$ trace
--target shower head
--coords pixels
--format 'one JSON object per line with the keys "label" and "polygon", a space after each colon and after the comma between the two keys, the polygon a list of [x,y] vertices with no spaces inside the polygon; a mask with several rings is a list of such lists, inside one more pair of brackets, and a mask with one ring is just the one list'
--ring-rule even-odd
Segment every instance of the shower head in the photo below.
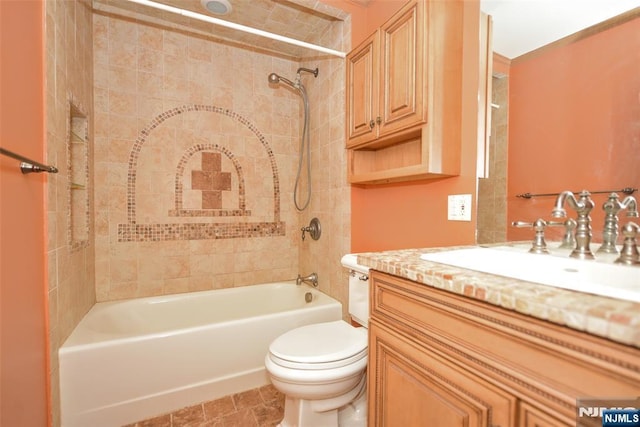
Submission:
{"label": "shower head", "polygon": [[278,84],[280,80],[280,76],[279,76],[275,73],[271,73],[268,77],[268,82],[271,84]]}
{"label": "shower head", "polygon": [[268,82],[271,84],[275,84],[284,83],[294,88],[298,88],[300,84],[297,84],[275,73],[271,73],[268,77]]}

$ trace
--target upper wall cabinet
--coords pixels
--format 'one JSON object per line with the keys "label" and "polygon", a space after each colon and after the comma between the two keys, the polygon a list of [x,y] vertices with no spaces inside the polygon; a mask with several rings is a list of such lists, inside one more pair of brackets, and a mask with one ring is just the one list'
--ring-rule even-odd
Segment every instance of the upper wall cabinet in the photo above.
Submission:
{"label": "upper wall cabinet", "polygon": [[462,103],[462,26],[463,5],[461,1],[442,1],[411,0],[388,21],[347,56],[346,116],[347,120],[348,176],[351,183],[379,183],[455,175],[459,174]]}
{"label": "upper wall cabinet", "polygon": [[400,130],[424,123],[426,119],[426,112],[423,107],[424,77],[423,69],[424,41],[424,2],[411,2],[347,57],[349,76],[348,98],[349,108],[349,128],[348,147],[356,146],[379,138],[383,138]]}

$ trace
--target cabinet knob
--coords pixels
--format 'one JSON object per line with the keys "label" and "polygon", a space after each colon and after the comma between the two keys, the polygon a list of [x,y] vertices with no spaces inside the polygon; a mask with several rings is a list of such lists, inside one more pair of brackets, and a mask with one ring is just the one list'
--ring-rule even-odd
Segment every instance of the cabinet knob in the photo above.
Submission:
{"label": "cabinet knob", "polygon": [[371,129],[373,129],[375,126],[375,121],[372,119],[369,124]]}
{"label": "cabinet knob", "polygon": [[380,116],[379,115],[376,119],[376,123],[379,125],[381,124],[382,120]]}

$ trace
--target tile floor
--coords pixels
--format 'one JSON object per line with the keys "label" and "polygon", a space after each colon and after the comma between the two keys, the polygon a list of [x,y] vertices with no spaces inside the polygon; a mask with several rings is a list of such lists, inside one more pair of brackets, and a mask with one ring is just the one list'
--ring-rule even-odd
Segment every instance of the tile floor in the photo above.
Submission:
{"label": "tile floor", "polygon": [[276,390],[271,384],[262,387],[178,410],[174,412],[149,419],[130,424],[123,427],[272,427],[277,425],[283,417],[284,405],[284,395]]}

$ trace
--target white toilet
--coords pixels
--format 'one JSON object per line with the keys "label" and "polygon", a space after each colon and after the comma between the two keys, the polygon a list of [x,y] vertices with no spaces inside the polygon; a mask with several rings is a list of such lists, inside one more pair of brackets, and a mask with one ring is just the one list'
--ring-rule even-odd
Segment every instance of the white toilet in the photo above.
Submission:
{"label": "white toilet", "polygon": [[343,320],[309,325],[288,331],[273,341],[265,358],[265,367],[274,386],[286,396],[282,427],[329,427],[333,426],[348,427],[364,427],[367,423],[366,394],[367,340],[369,285],[368,268],[357,264],[355,255],[344,255],[341,263],[350,270],[349,281],[349,312],[354,320],[364,327],[355,327]]}

